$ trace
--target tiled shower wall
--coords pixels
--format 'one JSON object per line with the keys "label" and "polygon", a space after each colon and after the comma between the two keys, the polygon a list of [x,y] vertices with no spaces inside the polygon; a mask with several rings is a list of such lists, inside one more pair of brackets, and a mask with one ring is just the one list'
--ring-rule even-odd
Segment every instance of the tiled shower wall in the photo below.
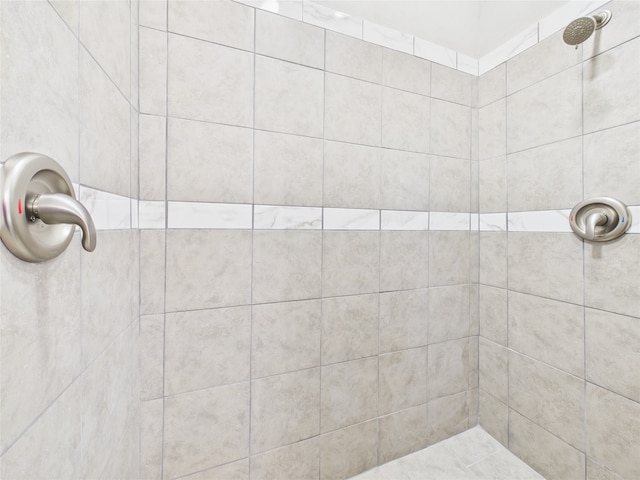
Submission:
{"label": "tiled shower wall", "polygon": [[118,229],[109,229],[100,220],[97,247],[91,255],[81,250],[79,234],[60,257],[38,265],[22,262],[0,245],[0,477],[5,478],[135,478],[138,474],[139,451],[138,320],[138,232],[129,205],[137,196],[137,2],[0,1],[0,158],[4,161],[17,152],[34,151],[49,155],[62,164],[79,190],[84,202],[94,211],[96,197],[116,196],[128,206]]}
{"label": "tiled shower wall", "polygon": [[[584,198],[609,195],[633,206],[640,205],[640,2],[615,2],[606,5],[614,15],[610,23],[577,49],[564,45],[559,32],[479,78],[479,194],[480,218],[492,218],[492,226],[480,231],[480,383],[479,422],[484,428],[548,479],[632,479],[640,477],[640,330],[640,229],[608,244],[585,243],[568,231],[567,211]],[[560,210],[561,228],[549,228]]]}
{"label": "tiled shower wall", "polygon": [[140,6],[140,142],[141,208],[142,478],[248,478],[302,478],[341,479],[421,448],[476,424],[477,352],[476,285],[470,285],[473,260],[470,256],[471,158],[473,76],[401,53],[234,2],[142,2]]}

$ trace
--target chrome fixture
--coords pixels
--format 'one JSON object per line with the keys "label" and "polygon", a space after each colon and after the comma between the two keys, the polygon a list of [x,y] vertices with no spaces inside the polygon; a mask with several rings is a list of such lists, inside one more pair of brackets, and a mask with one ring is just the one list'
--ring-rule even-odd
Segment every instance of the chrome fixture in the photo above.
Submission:
{"label": "chrome fixture", "polygon": [[595,15],[582,17],[581,17],[571,22],[565,29],[563,35],[563,41],[569,45],[577,45],[584,42],[592,35],[594,31],[603,28],[610,20],[612,15],[609,10],[605,10]]}
{"label": "chrome fixture", "polygon": [[612,240],[622,235],[627,231],[631,224],[631,217],[629,209],[621,202],[615,199],[607,197],[597,197],[585,200],[576,205],[572,210],[569,217],[571,228],[577,235],[586,240],[600,242]]}
{"label": "chrome fixture", "polygon": [[90,214],[84,206],[76,200],[72,184],[64,169],[54,160],[47,156],[38,153],[24,152],[12,156],[4,164],[0,164],[0,190],[2,209],[2,215],[0,219],[0,238],[8,249],[17,257],[28,262],[41,262],[54,258],[63,252],[72,240],[76,224],[82,229],[82,245],[85,250],[91,252],[96,248],[96,233],[94,224]]}

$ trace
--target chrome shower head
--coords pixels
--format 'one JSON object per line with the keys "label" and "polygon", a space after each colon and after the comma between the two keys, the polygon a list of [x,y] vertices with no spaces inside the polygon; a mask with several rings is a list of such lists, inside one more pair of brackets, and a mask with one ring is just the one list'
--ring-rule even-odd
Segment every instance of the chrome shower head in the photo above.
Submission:
{"label": "chrome shower head", "polygon": [[571,22],[565,29],[563,35],[563,40],[570,45],[577,45],[587,40],[592,35],[594,31],[601,28],[607,24],[611,18],[611,11],[606,10],[596,15],[581,17]]}

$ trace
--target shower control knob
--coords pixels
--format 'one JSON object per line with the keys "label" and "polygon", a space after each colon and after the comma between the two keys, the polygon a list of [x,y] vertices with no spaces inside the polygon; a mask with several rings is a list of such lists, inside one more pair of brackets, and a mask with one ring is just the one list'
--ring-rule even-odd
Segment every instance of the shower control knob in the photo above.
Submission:
{"label": "shower control knob", "polygon": [[0,219],[0,238],[7,248],[17,257],[28,262],[41,262],[54,258],[63,252],[72,240],[76,224],[82,230],[82,244],[85,250],[92,252],[96,246],[96,231],[91,215],[83,205],[76,200],[72,184],[64,169],[54,160],[47,156],[36,153],[27,152],[14,155],[0,166],[0,197],[2,208]]}
{"label": "shower control knob", "polygon": [[600,242],[613,240],[626,232],[631,224],[631,217],[629,209],[621,202],[615,199],[607,197],[596,197],[579,202],[572,210],[569,217],[571,228],[577,235],[586,240]]}

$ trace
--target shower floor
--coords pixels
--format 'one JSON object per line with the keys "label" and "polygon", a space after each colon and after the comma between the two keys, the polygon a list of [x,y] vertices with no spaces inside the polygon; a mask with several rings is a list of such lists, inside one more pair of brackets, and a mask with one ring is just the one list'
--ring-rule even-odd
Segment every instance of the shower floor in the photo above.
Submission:
{"label": "shower floor", "polygon": [[471,429],[427,448],[354,476],[350,480],[511,480],[543,480],[545,479],[477,425]]}

